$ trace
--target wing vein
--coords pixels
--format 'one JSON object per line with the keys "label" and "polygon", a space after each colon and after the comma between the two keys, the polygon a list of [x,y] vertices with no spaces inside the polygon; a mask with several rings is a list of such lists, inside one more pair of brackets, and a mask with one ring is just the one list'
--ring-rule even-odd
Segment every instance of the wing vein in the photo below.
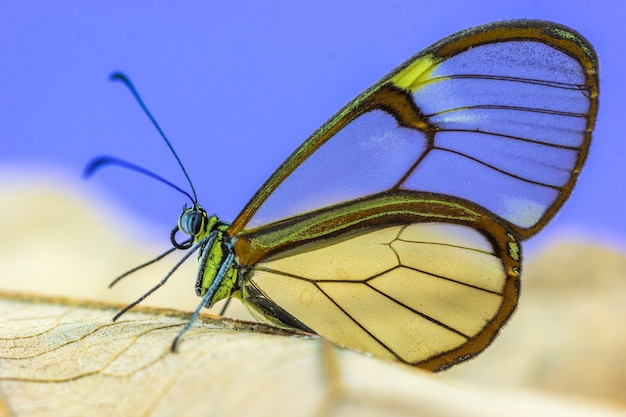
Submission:
{"label": "wing vein", "polygon": [[452,108],[425,115],[426,118],[430,118],[439,115],[458,111],[479,109],[494,110],[506,110],[528,112],[561,116],[585,118],[587,117],[586,113],[579,113],[537,108],[519,106],[497,105],[484,104],[480,105],[475,105]]}
{"label": "wing vein", "polygon": [[[314,283],[315,287],[332,303],[344,314],[353,322],[375,341],[383,347],[401,361],[402,359],[397,353],[369,331],[366,327],[357,320],[344,309],[331,297],[315,282]],[[347,281],[340,281],[345,283]]]}
{"label": "wing vein", "polygon": [[437,132],[456,132],[463,133],[482,134],[492,136],[500,137],[509,139],[516,140],[523,142],[535,144],[559,149],[570,150],[578,152],[580,148],[576,146],[569,146],[561,145],[553,143],[541,141],[534,139],[526,138],[518,136],[510,135],[482,130],[478,129],[452,129],[444,128],[446,129],[441,129]]}
{"label": "wing vein", "polygon": [[400,306],[425,319],[432,323],[463,337],[469,340],[470,336],[462,332],[449,326],[442,322],[424,313],[418,311],[394,298],[372,286],[368,282],[364,283],[371,289],[387,298]]}
{"label": "wing vein", "polygon": [[585,85],[537,79],[525,78],[508,76],[504,76],[473,74],[454,74],[454,75],[434,77],[429,79],[425,82],[424,82],[419,85],[425,85],[430,83],[439,82],[451,79],[467,79],[490,80],[505,81],[536,85],[567,90],[582,91],[588,91]]}
{"label": "wing vein", "polygon": [[553,189],[560,191],[563,187],[554,186],[549,184],[531,180],[514,174],[496,167],[481,160],[464,153],[451,149],[439,147],[435,147],[435,149],[448,152],[462,156],[505,175],[528,183]]}

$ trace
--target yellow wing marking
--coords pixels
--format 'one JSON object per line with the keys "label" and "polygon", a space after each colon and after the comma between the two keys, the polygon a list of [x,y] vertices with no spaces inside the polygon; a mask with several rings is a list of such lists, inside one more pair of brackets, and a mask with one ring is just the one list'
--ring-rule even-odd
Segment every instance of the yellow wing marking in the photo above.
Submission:
{"label": "yellow wing marking", "polygon": [[441,59],[437,60],[431,55],[426,55],[412,62],[402,70],[391,78],[390,81],[398,87],[406,90],[415,91],[430,78],[432,73],[436,68]]}

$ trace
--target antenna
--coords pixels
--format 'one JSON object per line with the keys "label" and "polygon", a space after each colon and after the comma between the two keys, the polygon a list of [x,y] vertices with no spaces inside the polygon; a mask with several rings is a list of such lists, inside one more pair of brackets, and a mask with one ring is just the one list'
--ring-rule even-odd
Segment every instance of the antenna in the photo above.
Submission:
{"label": "antenna", "polygon": [[180,187],[160,176],[142,167],[121,159],[107,155],[97,157],[88,163],[83,172],[83,178],[89,178],[98,170],[104,166],[109,165],[116,165],[142,174],[157,180],[173,188],[187,196],[191,200],[192,204],[196,204],[195,198],[193,197],[187,192]]}
{"label": "antenna", "polygon": [[[178,163],[188,182],[192,191],[193,196],[192,200],[195,205],[197,202],[197,197],[195,189],[191,180],[187,172],[178,155],[151,113],[146,106],[132,83],[128,77],[121,72],[114,72],[110,77],[111,80],[118,80],[124,83],[131,92],[140,106],[167,145]],[[146,170],[141,169],[136,171],[145,173]],[[148,175],[154,178],[156,178],[155,175]],[[175,185],[174,188],[179,189]],[[164,181],[162,181],[168,183],[170,182]]]}

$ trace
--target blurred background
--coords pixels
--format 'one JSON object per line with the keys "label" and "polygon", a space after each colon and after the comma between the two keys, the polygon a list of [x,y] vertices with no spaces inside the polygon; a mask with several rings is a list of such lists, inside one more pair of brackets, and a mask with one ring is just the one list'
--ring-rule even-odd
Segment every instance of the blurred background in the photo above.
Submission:
{"label": "blurred background", "polygon": [[[590,293],[588,287],[596,277],[615,297],[610,305],[595,298],[570,317],[572,323],[601,305],[607,308],[599,323],[623,323],[626,313],[613,307],[622,304],[626,240],[626,187],[626,142],[623,138],[626,54],[623,30],[626,12],[619,1],[371,1],[264,1],[202,2],[134,1],[82,2],[4,1],[0,20],[0,289],[129,303],[147,289],[170,268],[173,259],[144,272],[110,292],[105,288],[113,277],[169,248],[169,235],[187,198],[162,184],[126,170],[109,168],[87,181],[81,179],[82,168],[96,155],[111,154],[148,168],[187,189],[183,175],[162,140],[127,89],[107,77],[115,70],[129,75],[184,162],[204,207],[230,222],[271,173],[303,141],[342,106],[408,58],[443,37],[472,26],[505,19],[528,18],[550,20],[576,29],[594,45],[600,58],[600,109],[589,158],[571,198],[546,229],[524,245],[526,260],[540,258],[535,269],[550,277],[561,273],[563,279],[534,298],[530,268],[520,310],[512,322],[542,323],[550,320],[532,304],[538,298],[552,305],[551,314]],[[613,370],[614,357],[623,364],[623,349],[611,338],[611,355],[590,353],[590,340],[598,340],[595,334],[583,333],[557,341],[558,327],[531,331],[554,343],[550,358],[560,358],[565,350],[582,345],[581,358],[603,357],[605,370],[613,372],[606,382],[625,403],[626,369]],[[192,288],[197,266],[193,260],[146,304],[192,310],[198,302]],[[542,255],[558,241],[593,243],[610,249],[593,258],[593,266],[607,266],[621,287],[590,269],[574,266],[591,252],[567,245],[560,264]],[[542,370],[550,360],[510,361],[511,353],[522,345],[517,340],[500,344],[503,356],[489,352],[470,363],[488,373],[532,362]],[[577,296],[556,300],[549,295],[561,293],[576,272]],[[597,333],[615,335],[624,324],[609,330],[589,324]],[[562,380],[577,380],[570,373],[556,372]],[[489,355],[495,355],[491,367],[483,366]]]}
{"label": "blurred background", "polygon": [[[132,216],[134,222],[145,222],[156,236],[165,236],[174,225],[186,197],[148,178],[115,168],[103,171],[87,183],[79,182],[83,166],[96,155],[111,154],[137,163],[188,189],[186,182],[170,153],[127,89],[121,83],[108,81],[111,73],[120,69],[129,75],[178,152],[194,182],[202,205],[230,222],[269,175],[302,142],[343,105],[409,57],[434,42],[461,29],[502,19],[531,18],[555,21],[580,31],[595,47],[601,59],[600,112],[589,159],[571,199],[542,237],[565,230],[585,233],[622,244],[626,243],[626,218],[623,214],[626,144],[620,127],[624,114],[626,47],[621,30],[626,13],[615,1],[529,1],[436,1],[355,1],[333,2],[308,1],[220,2],[118,2],[94,3],[22,1],[5,3],[0,18],[0,182],[13,183],[19,178],[56,176],[94,194]],[[531,249],[541,237],[526,246]]]}

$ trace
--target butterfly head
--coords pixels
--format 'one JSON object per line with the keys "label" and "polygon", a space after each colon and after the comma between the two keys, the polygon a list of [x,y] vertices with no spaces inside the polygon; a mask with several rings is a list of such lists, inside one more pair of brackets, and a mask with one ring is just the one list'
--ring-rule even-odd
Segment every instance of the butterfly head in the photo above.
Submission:
{"label": "butterfly head", "polygon": [[[172,230],[171,237],[171,241],[174,246],[179,249],[187,249],[193,245],[193,243],[203,240],[216,226],[219,222],[217,216],[214,215],[210,216],[199,204],[194,204],[190,207],[184,207],[179,217],[177,226]],[[175,234],[180,231],[191,237],[186,241],[180,244],[175,238]]]}

